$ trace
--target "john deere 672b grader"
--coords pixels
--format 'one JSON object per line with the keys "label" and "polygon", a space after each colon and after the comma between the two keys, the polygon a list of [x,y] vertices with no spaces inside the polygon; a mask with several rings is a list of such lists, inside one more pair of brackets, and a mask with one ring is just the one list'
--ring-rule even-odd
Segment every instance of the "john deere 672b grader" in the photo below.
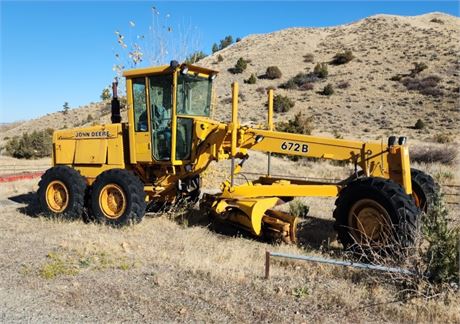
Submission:
{"label": "john deere 672b grader", "polygon": [[[345,247],[355,243],[383,244],[389,234],[403,246],[411,245],[421,211],[428,208],[437,186],[430,176],[410,167],[409,154],[405,137],[389,137],[388,143],[355,141],[297,134],[275,131],[273,121],[273,90],[268,90],[268,122],[265,128],[253,128],[239,124],[238,113],[238,83],[232,85],[232,120],[227,124],[210,119],[214,80],[219,72],[197,66],[182,64],[172,61],[170,65],[125,71],[128,122],[121,122],[120,107],[115,84],[112,105],[112,124],[56,131],[53,135],[53,167],[46,171],[39,184],[38,196],[45,214],[66,218],[77,218],[86,215],[95,221],[116,226],[140,222],[149,208],[186,198],[195,201],[200,197],[200,176],[213,161],[231,160],[230,179],[224,182],[218,194],[206,195],[201,202],[216,219],[230,223],[251,233],[257,237],[276,237],[288,242],[297,242],[297,218],[273,207],[297,196],[336,197],[336,208],[333,215],[339,239]],[[270,171],[271,153],[348,162],[354,165],[355,172],[349,177],[335,183],[272,176]],[[237,186],[234,180],[248,158],[250,150],[268,152],[268,173],[256,180]]]}

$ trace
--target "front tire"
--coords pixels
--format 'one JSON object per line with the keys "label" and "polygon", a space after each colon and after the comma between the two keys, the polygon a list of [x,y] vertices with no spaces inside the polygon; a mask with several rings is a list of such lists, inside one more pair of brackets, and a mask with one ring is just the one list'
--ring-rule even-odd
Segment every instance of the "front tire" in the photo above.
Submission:
{"label": "front tire", "polygon": [[67,166],[56,166],[49,169],[43,174],[39,183],[38,196],[39,202],[42,210],[45,215],[51,217],[59,217],[65,219],[73,220],[82,217],[84,210],[84,198],[87,185],[84,177],[77,171]]}
{"label": "front tire", "polygon": [[355,244],[359,246],[376,250],[384,250],[391,244],[391,249],[410,247],[414,243],[416,231],[418,226],[417,222],[420,211],[416,206],[410,196],[406,195],[402,187],[393,181],[380,178],[360,178],[349,183],[340,193],[335,203],[334,217],[336,221],[334,226],[338,234],[338,239],[346,249]]}
{"label": "front tire", "polygon": [[122,169],[111,169],[100,174],[96,179],[92,187],[90,195],[90,204],[91,214],[94,220],[98,222],[118,227],[140,222],[145,215],[146,207],[144,186],[140,179],[130,171]]}

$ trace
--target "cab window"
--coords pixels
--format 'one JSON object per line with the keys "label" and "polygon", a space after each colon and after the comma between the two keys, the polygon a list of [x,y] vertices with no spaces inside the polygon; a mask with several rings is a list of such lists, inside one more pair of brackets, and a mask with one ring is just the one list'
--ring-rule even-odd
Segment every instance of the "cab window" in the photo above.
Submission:
{"label": "cab window", "polygon": [[149,90],[152,120],[152,129],[153,155],[156,160],[169,160],[171,155],[171,128],[172,106],[172,76],[161,75],[159,76],[152,76],[149,80],[150,86]]}
{"label": "cab window", "polygon": [[134,118],[135,130],[138,132],[144,132],[148,131],[147,107],[146,100],[145,78],[137,78],[132,80],[132,90],[133,98],[134,114]]}
{"label": "cab window", "polygon": [[178,75],[177,96],[177,114],[196,116],[203,116],[207,117],[210,115],[212,82],[209,77],[202,77],[197,75],[185,74],[187,75],[180,74]]}

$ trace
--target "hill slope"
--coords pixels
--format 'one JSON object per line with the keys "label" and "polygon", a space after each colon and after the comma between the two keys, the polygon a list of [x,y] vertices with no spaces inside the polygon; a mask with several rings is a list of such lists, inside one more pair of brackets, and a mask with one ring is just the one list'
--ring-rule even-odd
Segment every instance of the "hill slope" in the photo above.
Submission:
{"label": "hill slope", "polygon": [[[198,64],[222,71],[216,80],[217,102],[214,118],[226,120],[230,119],[230,84],[234,81],[239,81],[242,98],[240,107],[242,123],[265,123],[266,109],[266,88],[274,87],[278,93],[288,96],[296,102],[294,108],[287,113],[276,113],[275,120],[286,120],[300,111],[315,118],[315,133],[340,133],[346,137],[373,138],[391,134],[405,134],[421,140],[430,139],[437,131],[458,135],[456,126],[460,120],[459,101],[459,81],[460,18],[437,13],[413,17],[380,15],[367,18],[347,25],[323,28],[292,28],[267,34],[251,35],[232,45],[202,60]],[[109,109],[103,102],[71,110],[66,116],[60,112],[49,114],[41,118],[22,123],[0,133],[0,138],[38,129],[71,127],[90,124],[86,116],[91,115],[96,121],[109,122]],[[351,50],[355,58],[349,63],[342,65],[328,65],[329,75],[326,79],[315,82],[313,90],[307,91],[278,89],[278,86],[301,72],[310,72],[318,62],[330,62],[335,54],[346,49]],[[417,77],[439,76],[441,80],[437,87],[444,95],[436,97],[421,94],[417,91],[409,91],[401,82],[389,80],[399,74],[409,74],[414,62],[424,63],[428,66]],[[258,76],[264,75],[267,66],[278,66],[284,75],[276,80],[258,79],[254,86],[243,82],[253,73]],[[240,56],[249,61],[248,68],[241,74],[231,74],[227,69],[232,68]],[[335,93],[329,97],[318,94],[329,83],[335,87]],[[428,124],[424,131],[412,129],[418,118]],[[314,54],[313,62],[304,63],[304,54]],[[223,62],[218,62],[218,55],[223,56]],[[340,90],[340,84],[349,86]]]}
{"label": "hill slope", "polygon": [[[428,124],[428,132],[432,133],[441,130],[454,133],[460,119],[458,98],[459,74],[458,54],[460,49],[460,18],[435,13],[415,17],[406,17],[379,15],[346,25],[327,28],[292,28],[268,34],[249,36],[237,43],[204,59],[198,63],[222,71],[217,80],[218,105],[217,115],[229,118],[230,104],[221,104],[230,98],[230,82],[237,81],[241,83],[240,90],[244,97],[241,104],[241,117],[243,121],[264,122],[266,117],[266,95],[263,88],[275,87],[277,92],[296,100],[295,107],[286,115],[290,116],[300,111],[316,116],[316,130],[330,132],[337,130],[343,133],[361,136],[373,136],[386,133],[415,133],[410,128],[420,118]],[[317,62],[330,62],[335,54],[350,49],[356,58],[344,65],[328,65],[329,74],[328,79],[315,83],[313,91],[286,90],[276,88],[300,72],[312,71]],[[409,91],[399,82],[390,80],[395,74],[408,74],[413,67],[413,62],[425,63],[428,68],[420,74],[420,78],[435,75],[441,78],[439,87],[445,95],[438,97],[427,96],[414,91]],[[258,79],[256,85],[242,84],[253,73],[259,77],[264,74],[268,66],[278,66],[284,75],[278,80]],[[250,61],[245,73],[234,75],[228,71],[240,57]],[[335,87],[335,94],[329,97],[317,93],[329,82]],[[314,62],[305,64],[303,56],[309,53],[314,54]],[[338,89],[337,85],[348,81],[349,87],[345,89]],[[277,120],[285,120],[285,115],[277,113]],[[222,55],[224,60],[218,63],[217,55]]]}

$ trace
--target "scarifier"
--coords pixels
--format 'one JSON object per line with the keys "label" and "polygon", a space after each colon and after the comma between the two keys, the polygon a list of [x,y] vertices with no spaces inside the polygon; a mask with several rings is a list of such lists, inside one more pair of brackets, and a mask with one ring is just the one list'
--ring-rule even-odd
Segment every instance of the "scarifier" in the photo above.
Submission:
{"label": "scarifier", "polygon": [[[121,122],[120,105],[116,91],[117,83],[113,84],[112,124],[55,131],[53,135],[53,166],[43,176],[39,185],[39,198],[45,214],[67,218],[77,218],[85,215],[96,221],[116,226],[140,222],[147,210],[158,210],[181,199],[196,201],[200,198],[201,175],[213,161],[231,160],[230,180],[223,182],[219,194],[204,194],[199,204],[209,210],[217,220],[231,223],[259,237],[273,237],[289,242],[297,242],[297,217],[277,210],[276,206],[295,197],[337,197],[334,215],[339,240],[346,246],[355,243],[383,244],[389,233],[404,246],[411,245],[421,209],[429,207],[436,185],[431,177],[410,167],[408,148],[405,137],[390,137],[387,143],[357,141],[279,132],[274,129],[273,116],[273,90],[268,90],[268,121],[266,127],[260,128],[241,125],[238,119],[238,83],[232,83],[232,120],[227,124],[210,119],[213,99],[213,84],[218,71],[172,61],[170,65],[125,71],[128,122]],[[349,162],[355,166],[355,172],[348,178],[336,183],[277,177],[271,174],[271,154],[278,154]],[[267,174],[254,181],[249,181],[242,185],[236,185],[235,178],[248,158],[250,150],[268,152]]]}

